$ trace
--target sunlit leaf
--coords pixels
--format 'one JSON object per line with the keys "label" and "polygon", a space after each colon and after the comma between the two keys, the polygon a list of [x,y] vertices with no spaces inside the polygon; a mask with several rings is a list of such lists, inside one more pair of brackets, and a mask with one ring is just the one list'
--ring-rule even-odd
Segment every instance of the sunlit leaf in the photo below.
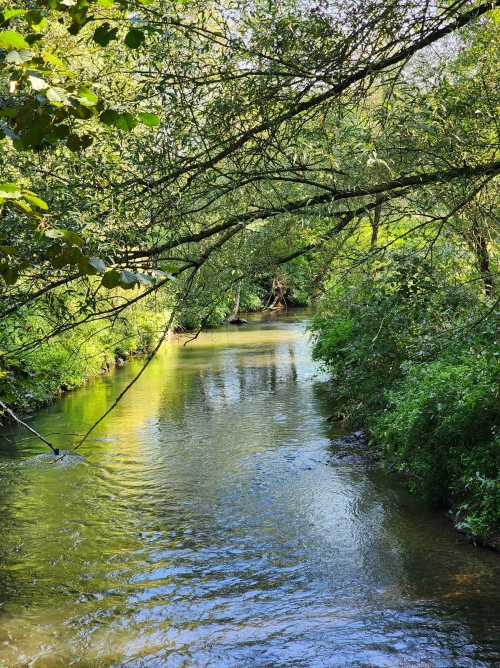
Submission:
{"label": "sunlit leaf", "polygon": [[136,273],[135,275],[138,280],[142,283],[149,286],[155,285],[156,281],[153,277],[142,273]]}
{"label": "sunlit leaf", "polygon": [[68,93],[63,88],[56,87],[50,88],[44,93],[47,99],[52,102],[59,103],[63,103],[68,97]]}
{"label": "sunlit leaf", "polygon": [[24,190],[22,195],[25,200],[26,200],[32,205],[44,210],[48,210],[48,204],[43,200],[36,196],[29,194],[25,191]]}
{"label": "sunlit leaf", "polygon": [[31,51],[23,49],[15,50],[9,51],[5,58],[5,62],[12,64],[22,64],[32,59],[34,55]]}
{"label": "sunlit leaf", "polygon": [[78,91],[78,94],[82,101],[82,104],[85,104],[93,106],[98,103],[98,98],[92,91],[88,86],[81,86]]}
{"label": "sunlit leaf", "polygon": [[144,112],[139,112],[138,117],[142,124],[152,127],[160,124],[160,118],[156,114]]}
{"label": "sunlit leaf", "polygon": [[46,51],[42,52],[42,56],[45,62],[52,65],[59,67],[64,68],[64,63],[58,58],[52,54]]}
{"label": "sunlit leaf", "polygon": [[33,73],[28,75],[28,78],[31,85],[33,89],[38,91],[47,88],[48,86],[47,82],[39,75]]}
{"label": "sunlit leaf", "polygon": [[106,266],[104,262],[100,259],[95,257],[91,257],[89,260],[89,264],[97,270],[98,272],[103,273],[106,271]]}
{"label": "sunlit leaf", "polygon": [[131,285],[132,285],[137,281],[137,277],[136,274],[128,270],[122,270],[120,274],[120,284]]}
{"label": "sunlit leaf", "polygon": [[17,184],[13,183],[0,183],[0,198],[9,199],[16,199],[21,197],[21,189]]}
{"label": "sunlit leaf", "polygon": [[121,130],[126,131],[131,131],[135,126],[136,128],[137,123],[136,119],[128,112],[123,113],[118,115],[114,123],[115,127]]}
{"label": "sunlit leaf", "polygon": [[45,230],[45,236],[52,239],[57,239],[62,238],[64,237],[64,233],[62,230],[55,228],[51,229],[49,229]]}
{"label": "sunlit leaf", "polygon": [[17,17],[24,15],[26,11],[22,9],[4,9],[0,15],[2,17],[2,21],[0,22],[4,22]]}
{"label": "sunlit leaf", "polygon": [[33,214],[33,211],[29,205],[21,200],[12,200],[10,203],[11,208],[15,210],[18,208],[25,212],[29,214]]}
{"label": "sunlit leaf", "polygon": [[82,245],[85,243],[83,238],[74,232],[69,230],[63,230],[62,229],[65,240],[69,242],[71,244],[78,245]]}
{"label": "sunlit leaf", "polygon": [[0,47],[6,50],[15,49],[17,50],[22,49],[29,49],[29,44],[27,43],[22,35],[13,31],[4,31],[0,33]]}

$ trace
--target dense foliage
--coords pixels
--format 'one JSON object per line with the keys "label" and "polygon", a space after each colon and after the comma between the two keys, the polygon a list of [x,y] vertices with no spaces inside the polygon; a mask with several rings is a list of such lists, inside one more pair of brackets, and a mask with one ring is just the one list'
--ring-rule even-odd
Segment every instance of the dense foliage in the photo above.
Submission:
{"label": "dense foliage", "polygon": [[340,403],[339,411],[346,411],[351,424],[364,424],[368,428],[372,443],[377,445],[387,466],[411,474],[408,484],[431,504],[452,501],[458,508],[457,519],[462,527],[476,534],[484,535],[493,527],[500,528],[500,444],[498,430],[500,418],[500,365],[499,309],[480,297],[484,289],[477,281],[458,283],[455,278],[467,269],[466,256],[450,255],[450,245],[442,243],[434,252],[432,265],[406,246],[386,255],[383,263],[374,263],[358,274],[353,284],[338,286],[331,292],[320,315],[315,318],[312,327],[315,338],[314,355],[332,372]]}
{"label": "dense foliage", "polygon": [[0,231],[1,397],[9,404],[24,408],[76,384],[124,350],[145,349],[173,327],[196,328],[218,324],[238,310],[322,301],[322,313],[315,322],[316,356],[327,364],[348,404],[351,421],[366,421],[393,465],[414,472],[413,484],[430,501],[454,495],[471,508],[463,521],[475,530],[499,522],[496,443],[498,175],[500,171],[500,20],[496,2],[404,0],[337,1],[195,0],[13,0],[0,14]]}

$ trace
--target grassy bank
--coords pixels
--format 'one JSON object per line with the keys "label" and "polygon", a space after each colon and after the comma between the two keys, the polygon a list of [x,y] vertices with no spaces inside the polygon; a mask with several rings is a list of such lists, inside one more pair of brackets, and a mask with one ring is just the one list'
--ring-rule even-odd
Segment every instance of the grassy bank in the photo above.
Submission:
{"label": "grassy bank", "polygon": [[473,281],[456,285],[451,272],[441,272],[429,264],[413,261],[411,256],[396,253],[383,271],[361,273],[353,284],[332,290],[313,323],[314,355],[330,371],[342,406],[340,410],[348,415],[348,425],[366,425],[372,445],[377,446],[380,457],[388,469],[408,472],[410,488],[432,505],[445,502],[454,508],[458,528],[488,544],[500,529],[500,404],[499,400],[500,358],[499,316],[493,299],[482,299],[480,285]]}
{"label": "grassy bank", "polygon": [[133,354],[147,351],[157,339],[159,331],[165,321],[165,315],[151,303],[142,303],[126,310],[122,317],[111,320],[104,319],[85,324],[61,334],[53,339],[43,340],[51,331],[51,323],[47,317],[28,313],[21,315],[10,321],[0,335],[0,350],[8,350],[9,354],[2,356],[0,370],[0,399],[14,409],[22,412],[40,407],[53,401],[61,392],[70,390],[85,384],[88,380],[105,371],[113,364]]}

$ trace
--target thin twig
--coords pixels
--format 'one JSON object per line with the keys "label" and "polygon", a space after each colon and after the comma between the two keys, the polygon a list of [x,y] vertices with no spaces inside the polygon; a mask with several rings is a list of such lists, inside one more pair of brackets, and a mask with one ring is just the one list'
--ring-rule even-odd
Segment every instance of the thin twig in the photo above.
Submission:
{"label": "thin twig", "polygon": [[0,401],[0,406],[6,414],[13,418],[16,422],[24,427],[47,445],[51,448],[55,455],[60,455],[60,449],[56,448],[48,441],[41,435],[28,425],[19,418],[6,404]]}

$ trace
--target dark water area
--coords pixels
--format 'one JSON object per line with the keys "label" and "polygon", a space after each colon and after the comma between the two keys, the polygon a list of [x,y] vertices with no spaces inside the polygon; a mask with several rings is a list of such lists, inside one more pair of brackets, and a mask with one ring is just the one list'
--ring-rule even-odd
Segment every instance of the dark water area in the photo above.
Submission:
{"label": "dark water area", "polygon": [[[441,512],[431,513],[394,478],[331,455],[329,440],[339,433],[324,420],[333,412],[331,388],[310,357],[306,312],[290,311],[269,317],[253,316],[249,324],[204,334],[184,348],[178,340],[169,343],[121,403],[78,453],[55,463],[42,444],[16,428],[4,428],[0,442],[0,661],[6,668],[69,666],[92,668],[132,668],[425,667],[500,666],[500,555],[464,542]],[[142,361],[136,359],[32,416],[30,424],[63,448],[70,449],[136,373]]]}

